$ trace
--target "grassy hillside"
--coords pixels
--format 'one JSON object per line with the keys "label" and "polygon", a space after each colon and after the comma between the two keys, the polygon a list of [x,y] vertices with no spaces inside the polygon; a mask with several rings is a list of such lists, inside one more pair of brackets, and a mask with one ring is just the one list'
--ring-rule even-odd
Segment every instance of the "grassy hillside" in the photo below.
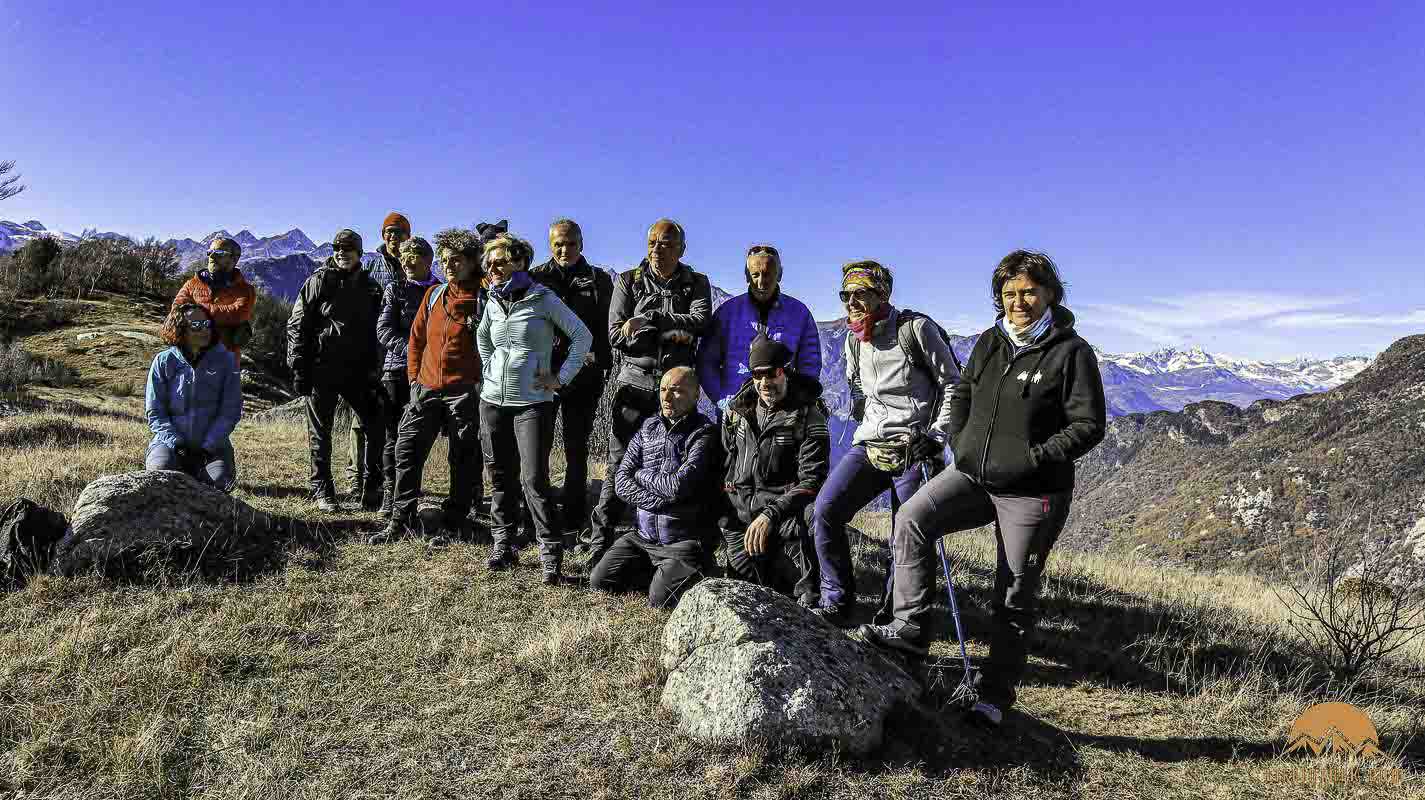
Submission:
{"label": "grassy hillside", "polygon": [[[996,735],[965,728],[939,704],[959,661],[949,635],[932,649],[931,703],[898,721],[884,750],[866,761],[825,753],[777,753],[757,745],[713,749],[685,739],[657,705],[663,676],[658,661],[663,614],[636,599],[540,585],[532,549],[512,575],[486,571],[487,546],[464,543],[433,552],[414,542],[371,548],[356,534],[377,525],[374,515],[355,513],[320,519],[321,544],[292,548],[284,568],[246,583],[198,583],[176,576],[161,586],[121,586],[88,579],[41,578],[0,597],[0,797],[606,797],[1085,797],[1090,798],[1404,796],[1421,793],[1422,679],[1388,692],[1375,685],[1326,686],[1284,629],[1285,612],[1258,578],[1157,568],[1130,559],[1061,551],[1050,560],[1041,633],[1018,711]],[[85,483],[103,474],[140,468],[146,438],[141,398],[78,388],[41,390],[53,409],[0,420],[0,501],[21,495],[68,512]],[[1315,762],[1280,756],[1290,724],[1305,707],[1323,699],[1346,699],[1366,709],[1404,775],[1405,787],[1319,786]],[[296,421],[243,422],[236,434],[242,499],[267,510],[307,518],[305,431]],[[973,655],[984,656],[994,548],[979,531],[949,539],[965,595]],[[879,551],[867,540],[856,548],[863,589],[875,586]],[[447,486],[442,449],[428,464],[427,485],[438,494]],[[857,521],[874,536],[885,536],[886,517],[870,514]],[[1425,668],[1425,650],[1416,647],[1393,671]]]}

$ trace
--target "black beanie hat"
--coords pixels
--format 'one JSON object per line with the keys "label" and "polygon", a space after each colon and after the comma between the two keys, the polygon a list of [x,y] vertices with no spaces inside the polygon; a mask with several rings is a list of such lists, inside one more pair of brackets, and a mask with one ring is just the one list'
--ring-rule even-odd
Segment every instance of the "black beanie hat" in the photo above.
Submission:
{"label": "black beanie hat", "polygon": [[754,371],[765,368],[774,367],[788,368],[792,360],[792,353],[782,342],[770,339],[763,334],[758,334],[751,344],[748,363],[749,370]]}

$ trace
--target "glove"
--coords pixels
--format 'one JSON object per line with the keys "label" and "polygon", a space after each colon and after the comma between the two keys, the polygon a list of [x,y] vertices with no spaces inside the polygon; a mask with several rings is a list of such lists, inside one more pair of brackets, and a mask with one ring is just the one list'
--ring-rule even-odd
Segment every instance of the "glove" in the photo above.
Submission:
{"label": "glove", "polygon": [[915,462],[943,457],[944,443],[936,437],[922,433],[917,433],[909,443],[908,452],[910,461]]}
{"label": "glove", "polygon": [[858,399],[853,401],[851,409],[851,418],[858,423],[863,421],[865,410],[865,399]]}

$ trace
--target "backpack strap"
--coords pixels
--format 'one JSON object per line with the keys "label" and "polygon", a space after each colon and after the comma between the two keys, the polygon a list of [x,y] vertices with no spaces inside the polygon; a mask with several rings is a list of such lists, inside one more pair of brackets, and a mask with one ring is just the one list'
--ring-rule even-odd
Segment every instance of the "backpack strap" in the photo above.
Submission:
{"label": "backpack strap", "polygon": [[434,291],[430,292],[427,298],[427,310],[429,314],[433,307],[443,294],[448,285],[447,283],[440,283]]}
{"label": "backpack strap", "polygon": [[942,339],[945,343],[958,373],[962,371],[962,366],[950,343],[948,335],[934,319],[925,314],[908,309],[902,309],[898,311],[897,326],[897,337],[898,343],[912,365],[919,369],[928,370],[928,361],[922,343],[915,335],[910,323],[919,318],[924,319]]}

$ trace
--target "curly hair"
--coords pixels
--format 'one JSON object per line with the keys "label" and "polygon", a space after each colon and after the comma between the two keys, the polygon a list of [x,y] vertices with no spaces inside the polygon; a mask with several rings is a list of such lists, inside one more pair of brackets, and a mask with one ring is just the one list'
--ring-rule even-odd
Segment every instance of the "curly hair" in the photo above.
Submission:
{"label": "curly hair", "polygon": [[463,255],[476,263],[480,263],[482,255],[482,249],[479,236],[476,232],[467,229],[455,228],[449,228],[438,233],[434,238],[435,251],[446,250]]}
{"label": "curly hair", "polygon": [[[512,259],[523,264],[523,268],[529,268],[534,255],[534,249],[530,243],[510,233],[500,233],[486,242],[484,250],[484,257],[487,261],[490,254],[497,250],[505,250]],[[482,259],[482,265],[486,263]]]}
{"label": "curly hair", "polygon": [[1029,277],[1034,283],[1049,290],[1051,294],[1049,305],[1061,305],[1066,295],[1066,284],[1062,281],[1057,266],[1047,254],[1022,249],[1013,251],[1000,261],[993,273],[991,283],[992,301],[998,316],[1005,313],[1001,290],[1006,282],[1022,275]]}
{"label": "curly hair", "polygon": [[412,237],[403,242],[399,248],[399,258],[403,263],[412,258],[418,258],[430,259],[434,257],[434,252],[430,243],[422,237]]}
{"label": "curly hair", "polygon": [[171,346],[181,346],[185,339],[186,316],[188,312],[195,310],[202,311],[205,317],[212,318],[202,306],[191,303],[186,303],[173,307],[162,325],[160,331],[160,338],[164,344]]}

